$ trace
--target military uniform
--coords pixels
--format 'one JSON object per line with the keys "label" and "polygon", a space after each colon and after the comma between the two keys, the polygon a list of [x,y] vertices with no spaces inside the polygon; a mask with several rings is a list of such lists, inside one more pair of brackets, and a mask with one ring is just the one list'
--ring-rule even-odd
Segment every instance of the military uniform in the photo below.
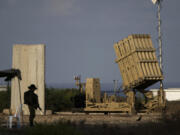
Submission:
{"label": "military uniform", "polygon": [[35,111],[38,107],[41,111],[41,108],[39,106],[38,97],[34,92],[35,89],[38,89],[34,86],[36,85],[32,85],[27,88],[31,89],[29,90],[28,91],[24,93],[24,104],[27,104],[29,109],[30,114],[29,118],[30,126],[33,126],[33,122],[35,117]]}

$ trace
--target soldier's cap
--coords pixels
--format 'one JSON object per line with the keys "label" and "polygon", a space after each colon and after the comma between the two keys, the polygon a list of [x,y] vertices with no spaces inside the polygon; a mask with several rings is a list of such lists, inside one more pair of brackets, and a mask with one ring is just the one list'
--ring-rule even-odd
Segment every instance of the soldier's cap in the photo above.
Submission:
{"label": "soldier's cap", "polygon": [[37,88],[34,84],[30,84],[32,85],[28,86],[29,89],[37,89]]}

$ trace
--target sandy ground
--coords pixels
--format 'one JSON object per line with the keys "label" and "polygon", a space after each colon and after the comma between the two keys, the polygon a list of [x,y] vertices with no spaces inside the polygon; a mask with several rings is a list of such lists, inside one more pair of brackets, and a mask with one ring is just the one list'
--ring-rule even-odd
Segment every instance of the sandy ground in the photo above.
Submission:
{"label": "sandy ground", "polygon": [[[51,123],[61,121],[66,122],[70,122],[75,124],[94,125],[103,125],[103,124],[119,126],[123,127],[124,126],[140,124],[144,123],[155,122],[159,122],[160,118],[161,120],[161,115],[159,114],[143,114],[131,115],[131,116],[124,114],[113,114],[107,115],[95,113],[90,114],[78,113],[72,113],[68,112],[64,113],[62,112],[59,114],[53,115],[49,115],[41,116],[39,115],[35,117],[35,122],[38,123]],[[8,119],[8,115],[5,115],[1,114],[0,117],[0,122],[1,126],[6,126],[7,124]],[[23,116],[23,121],[25,125],[28,125],[29,116]],[[16,119],[14,117],[14,123],[16,123]]]}

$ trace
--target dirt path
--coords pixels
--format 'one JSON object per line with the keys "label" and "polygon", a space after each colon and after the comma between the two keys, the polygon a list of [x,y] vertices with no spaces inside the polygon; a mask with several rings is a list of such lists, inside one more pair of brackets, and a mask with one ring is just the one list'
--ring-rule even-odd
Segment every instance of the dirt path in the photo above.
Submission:
{"label": "dirt path", "polygon": [[[157,114],[151,114],[147,115],[141,114],[131,116],[119,114],[103,115],[105,114],[96,114],[70,113],[63,113],[55,115],[40,116],[36,116],[35,118],[35,122],[38,123],[51,123],[60,121],[67,122],[67,121],[75,124],[94,125],[104,125],[102,124],[121,126],[134,125],[144,123],[154,122],[158,122],[160,120],[161,116]],[[6,124],[8,120],[8,116],[6,115],[0,115],[0,124]],[[25,124],[29,124],[28,123],[29,116],[24,116],[23,119]],[[15,120],[14,121],[15,123]]]}

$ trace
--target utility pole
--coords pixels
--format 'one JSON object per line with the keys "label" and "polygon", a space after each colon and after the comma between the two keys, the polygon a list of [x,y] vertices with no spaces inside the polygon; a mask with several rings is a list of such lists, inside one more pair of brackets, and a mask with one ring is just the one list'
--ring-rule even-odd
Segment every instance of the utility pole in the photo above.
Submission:
{"label": "utility pole", "polygon": [[[163,0],[152,0],[153,4],[157,5],[158,9],[158,14],[157,12],[158,18],[158,37],[159,53],[159,60],[161,72],[163,75],[163,64],[162,49],[162,40],[161,25],[161,21],[162,23],[161,18],[161,4]],[[159,98],[159,103],[163,106],[165,106],[165,98],[164,89],[163,80],[161,80],[160,83]]]}
{"label": "utility pole", "polygon": [[117,89],[118,85],[118,80],[113,80],[114,86],[114,95],[116,96]]}

